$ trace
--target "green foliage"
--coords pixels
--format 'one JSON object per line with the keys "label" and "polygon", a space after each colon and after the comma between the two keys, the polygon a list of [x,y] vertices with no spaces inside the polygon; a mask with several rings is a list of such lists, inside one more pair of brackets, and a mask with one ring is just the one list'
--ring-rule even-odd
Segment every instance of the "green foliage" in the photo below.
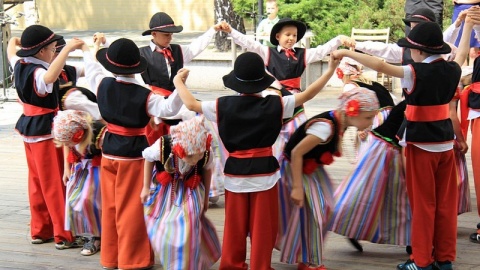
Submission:
{"label": "green foliage", "polygon": [[[277,0],[279,7],[279,18],[288,17],[305,22],[309,28],[315,35],[312,41],[312,46],[325,43],[336,36],[341,34],[350,36],[352,27],[359,28],[383,28],[390,27],[390,42],[396,42],[399,38],[404,37],[404,24],[401,19],[405,16],[404,10],[405,0],[343,0],[339,1],[325,0]],[[242,16],[244,11],[257,11],[258,0],[232,0],[235,11]],[[448,27],[451,23],[452,5],[451,1],[445,0],[444,19],[444,28]]]}

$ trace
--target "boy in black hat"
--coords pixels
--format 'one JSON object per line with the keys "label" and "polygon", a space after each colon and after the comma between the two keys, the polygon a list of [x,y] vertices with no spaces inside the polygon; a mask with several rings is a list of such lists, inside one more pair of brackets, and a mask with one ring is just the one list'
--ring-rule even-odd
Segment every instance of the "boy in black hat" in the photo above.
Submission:
{"label": "boy in black hat", "polygon": [[[398,265],[396,269],[422,269],[431,270],[435,267],[445,270],[453,269],[451,262],[456,258],[457,206],[457,181],[453,144],[454,134],[462,134],[455,130],[450,117],[452,102],[461,74],[459,63],[463,62],[468,51],[469,35],[464,33],[455,62],[447,62],[440,56],[451,51],[450,46],[443,41],[440,27],[434,22],[423,22],[414,27],[407,38],[399,39],[397,44],[401,47],[410,48],[414,63],[406,66],[395,66],[384,62],[374,57],[348,50],[335,51],[333,54],[335,58],[349,57],[373,69],[402,79],[407,106],[405,113],[405,120],[397,134],[405,149],[407,190],[412,209],[412,228],[411,232],[412,256],[406,263]],[[468,15],[466,23],[471,24],[472,20]]]}
{"label": "boy in black hat", "polygon": [[[50,241],[53,236],[57,250],[78,246],[70,232],[64,230],[64,218],[65,188],[62,183],[63,165],[62,150],[56,148],[53,142],[52,131],[53,118],[59,106],[57,94],[59,87],[57,79],[66,61],[68,53],[82,46],[83,42],[77,39],[72,39],[66,46],[65,50],[53,60],[55,52],[55,45],[62,37],[53,33],[50,29],[40,25],[33,25],[26,28],[23,32],[21,38],[12,37],[8,43],[7,54],[10,64],[14,70],[15,84],[18,96],[23,106],[23,113],[20,117],[15,127],[16,131],[20,133],[23,138],[24,142],[29,173],[28,177],[29,187],[29,198],[31,214],[31,244],[40,244]],[[17,51],[17,45],[22,49]]]}
{"label": "boy in black hat", "polygon": [[[385,59],[389,63],[400,63],[403,65],[409,64],[414,62],[410,55],[410,49],[400,47],[395,43],[386,43],[373,41],[355,42],[351,43],[344,43],[345,46],[352,47],[359,51]],[[414,12],[403,19],[402,19],[406,26],[413,28],[419,23],[424,22],[435,22],[435,14],[431,9],[425,8],[419,8]],[[461,26],[467,15],[467,11],[466,11],[461,14],[453,24],[444,31],[443,36],[444,43],[445,42],[453,44],[457,38]],[[468,12],[476,12],[473,9]],[[480,32],[478,32],[478,33],[480,37]]]}
{"label": "boy in black hat", "polygon": [[140,48],[140,54],[148,61],[147,69],[141,75],[145,83],[151,86],[153,91],[163,95],[167,96],[174,90],[173,79],[179,69],[183,68],[184,64],[189,62],[206,48],[217,31],[220,30],[220,23],[214,26],[187,46],[175,44],[171,44],[173,34],[181,32],[184,28],[180,25],[176,25],[171,17],[166,12],[158,12],[152,16],[149,25],[150,29],[143,32],[141,36],[151,35],[152,39],[149,45]]}
{"label": "boy in black hat", "polygon": [[279,163],[273,155],[272,148],[282,128],[282,119],[292,117],[294,109],[315,96],[326,84],[334,72],[339,61],[330,58],[328,70],[303,92],[281,97],[273,94],[263,97],[260,93],[272,84],[274,78],[266,73],[262,58],[257,53],[247,52],[240,55],[236,60],[233,71],[223,77],[224,85],[240,94],[222,97],[214,101],[201,102],[196,100],[186,87],[185,82],[188,76],[188,70],[184,69],[180,70],[174,80],[175,86],[186,107],[191,110],[204,114],[207,119],[217,124],[221,140],[229,154],[224,167],[225,179],[225,224],[220,269],[247,269],[246,259],[246,238],[250,235],[252,250],[250,260],[250,269],[266,270],[271,268],[271,255],[277,235],[278,225],[278,191],[277,182],[280,177]]}
{"label": "boy in black hat", "polygon": [[[151,92],[135,79],[135,75],[144,71],[147,67],[147,60],[141,56],[138,48],[132,40],[121,38],[112,43],[110,47],[101,49],[96,54],[97,63],[89,52],[88,46],[83,46],[85,64],[86,78],[97,95],[97,100],[101,115],[107,124],[107,129],[103,142],[102,150],[103,154],[100,169],[102,204],[102,229],[101,236],[102,242],[101,263],[104,268],[138,269],[151,267],[154,263],[154,259],[147,233],[143,213],[143,206],[138,197],[143,187],[143,164],[142,151],[149,146],[145,134],[145,128],[151,117],[166,117],[175,115],[183,104],[175,91],[166,99],[162,96]],[[107,77],[103,74],[102,67],[113,73],[115,77]]]}

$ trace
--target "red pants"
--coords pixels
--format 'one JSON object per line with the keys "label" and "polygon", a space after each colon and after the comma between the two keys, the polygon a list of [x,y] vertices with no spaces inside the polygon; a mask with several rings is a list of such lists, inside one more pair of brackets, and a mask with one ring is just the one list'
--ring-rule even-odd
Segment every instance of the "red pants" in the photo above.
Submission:
{"label": "red pants", "polygon": [[145,224],[143,212],[143,205],[140,200],[140,195],[143,184],[143,160],[115,160],[102,157],[100,175],[101,183],[102,205],[102,228],[101,235],[102,241],[101,262],[102,266],[111,268],[132,269],[148,267],[154,265],[154,256],[150,244]]}
{"label": "red pants", "polygon": [[[455,163],[453,150],[442,152],[429,152],[412,145],[407,145],[406,150],[406,170],[407,190],[412,210],[412,224],[411,233],[413,256],[416,264],[421,267],[426,267],[435,261],[454,261],[456,257],[457,219],[457,183]],[[432,251],[434,251],[434,257],[432,257]]]}
{"label": "red pants", "polygon": [[40,238],[45,240],[53,236],[56,243],[63,241],[73,241],[73,237],[69,231],[65,231],[64,227],[65,217],[65,187],[62,182],[63,168],[63,159],[62,148],[56,148],[52,139],[47,140],[34,143],[24,143],[29,173],[28,174],[28,188],[31,216],[31,235],[32,239]]}
{"label": "red pants", "polygon": [[247,238],[249,235],[251,240],[250,263],[250,269],[261,270],[271,270],[271,257],[275,242],[278,229],[278,188],[276,184],[274,187],[266,191],[246,193],[236,193],[225,190],[225,220],[221,262],[220,269],[225,270],[248,269],[248,265],[245,263],[246,255]]}
{"label": "red pants", "polygon": [[478,214],[480,217],[480,118],[477,118],[471,121],[471,129],[472,137],[470,149],[471,153],[472,167],[473,171],[474,183],[475,190],[477,203]]}

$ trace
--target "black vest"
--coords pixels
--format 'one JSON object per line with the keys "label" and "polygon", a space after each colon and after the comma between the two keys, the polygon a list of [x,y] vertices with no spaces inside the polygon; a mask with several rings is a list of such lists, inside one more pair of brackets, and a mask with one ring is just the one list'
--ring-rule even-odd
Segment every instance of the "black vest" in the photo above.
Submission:
{"label": "black vest", "polygon": [[288,59],[283,50],[279,52],[275,46],[275,48],[269,47],[269,54],[267,66],[267,70],[279,81],[301,77],[306,67],[305,58],[305,54],[306,50],[303,48],[295,48],[295,57],[298,59],[296,60],[291,57]]}
{"label": "black vest", "polygon": [[401,48],[403,49],[402,54],[402,59],[401,64],[403,65],[407,65],[415,62],[412,58],[410,48]]}
{"label": "black vest", "polygon": [[[222,97],[217,100],[217,119],[219,134],[222,141],[227,151],[230,153],[241,150],[247,150],[261,148],[272,147],[276,140],[282,127],[283,104],[281,97],[275,95],[271,95],[264,98],[256,96],[247,95],[245,96],[232,96]],[[245,158],[228,157],[224,169],[224,173],[230,175],[248,176],[249,175],[270,175],[274,173],[280,168],[277,159],[272,155],[263,157]]]}
{"label": "black vest", "polygon": [[[439,59],[430,63],[411,63],[415,73],[415,85],[410,93],[404,92],[407,105],[422,106],[442,105],[447,104],[451,101],[454,96],[460,79],[461,69],[457,63],[444,61],[443,59]],[[406,141],[414,143],[439,143],[453,140],[454,136],[453,127],[450,118],[442,120],[425,122],[405,120],[397,134],[401,139],[406,127]]]}
{"label": "black vest", "polygon": [[[149,123],[150,117],[147,112],[147,103],[148,97],[151,93],[150,90],[139,85],[116,81],[114,78],[107,77],[102,80],[98,87],[97,98],[100,112],[103,119],[108,123],[128,128],[144,128]],[[142,151],[149,146],[145,135],[133,136],[125,136],[111,133],[107,131],[103,143],[103,153],[115,156],[124,157],[142,157]]]}
{"label": "black vest", "polygon": [[[39,107],[50,109],[58,109],[58,98],[57,93],[60,88],[57,80],[53,85],[53,93],[47,93],[43,96],[39,96],[35,91],[34,71],[38,68],[42,68],[45,69],[45,67],[39,64],[27,63],[20,60],[15,65],[14,69],[15,79],[14,77],[17,94],[22,103],[33,105]],[[52,125],[55,114],[56,113],[53,112],[35,116],[26,116],[22,114],[16,124],[15,128],[21,135],[29,137],[30,136],[37,136],[50,135],[52,132]]]}
{"label": "black vest", "polygon": [[334,111],[328,111],[317,115],[311,118],[304,123],[294,132],[285,146],[284,153],[285,157],[289,160],[291,160],[291,152],[296,145],[306,137],[306,131],[313,123],[321,121],[328,122],[332,124],[333,128],[333,133],[330,140],[323,144],[320,144],[316,146],[303,156],[304,159],[313,159],[319,164],[323,164],[320,159],[323,153],[328,152],[333,155],[338,153],[338,124],[333,114]]}
{"label": "black vest", "polygon": [[148,64],[146,69],[141,75],[143,79],[146,84],[155,86],[169,90],[173,92],[175,88],[173,82],[173,78],[177,73],[179,69],[183,68],[183,54],[180,45],[176,44],[171,44],[170,46],[172,54],[174,61],[170,63],[171,71],[171,76],[168,75],[168,69],[166,61],[164,55],[155,51],[152,51],[150,46],[140,47],[140,54],[146,58]]}
{"label": "black vest", "polygon": [[372,130],[372,133],[376,136],[394,145],[398,146],[398,139],[396,136],[397,133],[404,120],[404,115],[406,107],[406,100],[402,100],[400,103],[393,107],[388,116],[383,123],[379,126]]}

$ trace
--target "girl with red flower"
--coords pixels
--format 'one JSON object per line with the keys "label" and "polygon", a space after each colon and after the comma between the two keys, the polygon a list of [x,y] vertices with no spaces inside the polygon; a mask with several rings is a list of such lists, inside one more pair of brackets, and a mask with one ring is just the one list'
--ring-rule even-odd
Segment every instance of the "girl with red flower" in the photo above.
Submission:
{"label": "girl with red flower", "polygon": [[299,263],[298,269],[325,269],[323,265],[322,248],[333,208],[333,188],[332,183],[323,166],[333,163],[333,156],[341,156],[342,151],[341,147],[343,133],[347,127],[354,126],[361,130],[370,126],[379,108],[379,103],[374,91],[359,87],[342,94],[340,104],[337,110],[328,111],[313,117],[299,127],[287,143],[284,152],[285,158],[282,164],[282,174],[281,183],[290,190],[290,197],[279,198],[281,200],[290,201],[290,209],[282,209],[280,220],[287,222],[285,232],[280,232],[282,236],[281,242],[281,261],[288,263]]}
{"label": "girl with red flower", "polygon": [[101,157],[101,151],[100,149],[105,125],[100,121],[96,121],[92,122],[92,117],[88,112],[72,110],[59,111],[54,119],[53,128],[54,141],[58,147],[63,145],[65,154],[65,168],[63,177],[63,181],[67,188],[66,197],[65,226],[67,230],[71,231],[73,235],[77,237],[73,247],[79,247],[80,243],[84,242],[80,255],[89,256],[95,254],[100,250],[101,220],[101,198],[99,169]]}
{"label": "girl with red flower", "polygon": [[[213,165],[210,148],[212,138],[206,129],[204,116],[198,116],[170,127],[170,134],[163,136],[141,153],[145,159],[144,184],[140,197],[145,206],[145,219],[149,238],[155,252],[159,255],[163,269],[209,269],[220,257],[221,249],[214,225],[204,215],[207,210],[209,201],[208,197]],[[151,177],[154,165],[157,172]]]}

